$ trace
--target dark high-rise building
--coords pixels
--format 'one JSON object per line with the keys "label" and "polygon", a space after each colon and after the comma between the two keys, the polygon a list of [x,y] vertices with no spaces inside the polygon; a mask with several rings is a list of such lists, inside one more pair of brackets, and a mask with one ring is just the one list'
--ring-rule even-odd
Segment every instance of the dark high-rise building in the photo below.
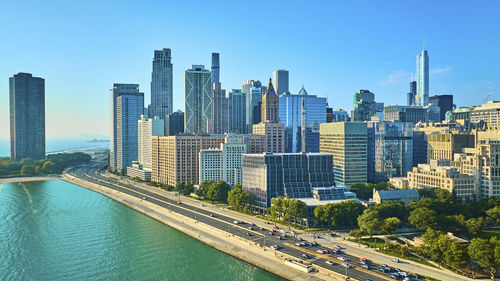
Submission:
{"label": "dark high-rise building", "polygon": [[34,77],[28,73],[19,73],[9,78],[10,116],[10,130],[11,160],[18,161],[24,158],[41,159],[45,157],[45,86],[44,79],[38,77]]}
{"label": "dark high-rise building", "polygon": [[212,81],[213,83],[220,82],[220,68],[219,53],[212,53],[212,64],[211,68],[212,74]]}
{"label": "dark high-rise building", "polygon": [[184,132],[184,112],[183,112],[179,110],[177,111],[172,113],[166,116],[165,121],[165,135],[169,136],[173,136]]}
{"label": "dark high-rise building", "polygon": [[333,108],[329,107],[328,106],[327,104],[326,113],[326,122],[329,123],[333,122]]}
{"label": "dark high-rise building", "polygon": [[242,134],[246,133],[246,119],[245,121],[246,115],[246,95],[239,89],[234,89],[228,94],[229,116],[229,132]]}
{"label": "dark high-rise building", "polygon": [[415,81],[411,81],[410,84],[410,90],[408,94],[407,95],[407,105],[410,106],[415,105],[415,98],[416,94],[417,82]]}
{"label": "dark high-rise building", "polygon": [[225,122],[224,118],[227,118],[227,110],[226,91],[221,88],[221,82],[213,82],[212,87],[213,85],[212,92],[212,101],[213,107],[212,105],[213,125],[213,133],[220,134],[227,133],[228,131],[224,124],[227,123],[227,119]]}
{"label": "dark high-rise building", "polygon": [[433,105],[438,106],[440,109],[440,121],[441,121],[445,120],[446,112],[449,111],[453,110],[453,95],[435,95],[430,97],[429,98],[429,103]]}
{"label": "dark high-rise building", "polygon": [[376,103],[374,99],[374,94],[367,90],[360,90],[354,94],[353,98],[353,102],[352,121],[370,121],[372,116],[376,114]]}
{"label": "dark high-rise building", "polygon": [[148,115],[152,118],[158,116],[163,119],[167,115],[172,112],[173,90],[172,84],[173,80],[172,76],[173,70],[173,66],[171,62],[171,50],[166,48],[162,50],[155,50],[154,54],[152,70],[151,91],[151,103],[148,109]]}

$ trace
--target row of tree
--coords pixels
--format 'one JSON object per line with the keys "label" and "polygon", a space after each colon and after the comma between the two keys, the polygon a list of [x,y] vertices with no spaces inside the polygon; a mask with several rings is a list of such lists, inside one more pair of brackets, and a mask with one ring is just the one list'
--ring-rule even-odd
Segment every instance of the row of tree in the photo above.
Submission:
{"label": "row of tree", "polygon": [[250,213],[255,203],[255,199],[253,195],[246,191],[242,191],[242,185],[240,184],[236,184],[231,191],[228,192],[228,202],[234,210]]}
{"label": "row of tree", "polygon": [[222,202],[226,203],[228,199],[228,192],[231,190],[230,185],[223,181],[216,182],[209,180],[201,182],[198,189],[195,192],[196,195],[210,201],[217,202]]}
{"label": "row of tree", "polygon": [[271,217],[280,221],[288,222],[289,226],[292,221],[297,224],[300,224],[302,220],[308,217],[308,211],[307,206],[304,202],[299,200],[293,199],[284,198],[283,196],[281,196],[272,199],[272,204],[269,210]]}
{"label": "row of tree", "polygon": [[49,155],[44,159],[38,160],[34,160],[30,158],[25,158],[18,162],[12,161],[8,157],[0,158],[0,176],[31,176],[43,174],[60,174],[65,168],[82,164],[89,162],[93,158],[89,155],[81,152],[76,152],[72,153],[62,153]]}
{"label": "row of tree", "polygon": [[150,182],[149,185],[157,187],[167,191],[174,191],[178,192],[183,195],[190,195],[194,190],[194,184],[190,183],[184,183],[182,182],[178,183],[174,186],[166,184],[164,184],[156,182]]}

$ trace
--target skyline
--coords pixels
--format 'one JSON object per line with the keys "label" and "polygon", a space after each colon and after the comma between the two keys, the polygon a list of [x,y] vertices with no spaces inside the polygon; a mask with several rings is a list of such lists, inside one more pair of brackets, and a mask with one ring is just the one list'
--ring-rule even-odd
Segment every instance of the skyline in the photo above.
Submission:
{"label": "skyline", "polygon": [[[226,92],[240,88],[243,81],[254,78],[265,84],[276,69],[287,69],[290,74],[290,92],[297,94],[303,84],[310,94],[328,98],[330,107],[352,110],[352,95],[360,89],[367,89],[375,94],[375,100],[390,105],[405,105],[411,73],[416,73],[415,57],[422,49],[424,36],[430,59],[430,96],[437,94],[454,94],[456,106],[481,105],[489,94],[494,101],[500,99],[499,86],[500,54],[494,49],[500,42],[499,23],[494,22],[494,13],[500,5],[494,2],[482,3],[481,7],[448,1],[437,4],[425,1],[422,5],[430,8],[420,10],[418,15],[428,21],[411,21],[413,6],[407,3],[386,2],[382,5],[363,1],[345,4],[340,7],[327,2],[312,4],[298,2],[289,6],[283,2],[242,4],[226,2],[218,6],[199,2],[199,10],[190,9],[180,2],[171,7],[167,4],[151,2],[144,4],[129,3],[126,8],[113,1],[102,3],[96,11],[91,3],[84,7],[57,1],[49,4],[29,3],[34,8],[24,12],[20,3],[9,3],[0,18],[0,32],[17,43],[0,45],[0,53],[4,54],[0,71],[0,116],[3,120],[0,138],[4,139],[9,137],[8,112],[8,78],[19,72],[27,72],[46,80],[46,137],[77,136],[81,134],[109,135],[109,107],[108,92],[115,83],[137,83],[145,96],[145,105],[149,104],[152,65],[154,50],[172,49],[173,77],[173,110],[184,109],[184,71],[194,64],[204,64],[206,69],[211,68],[211,53],[220,53],[220,80]],[[276,20],[272,24],[262,19],[265,11],[276,11]],[[222,17],[208,18],[214,9],[218,9]],[[162,17],[161,9],[167,6],[172,12]],[[245,17],[254,17],[255,21],[247,22],[240,20]],[[188,12],[191,16],[187,22],[183,16]],[[363,22],[352,20],[354,14]],[[365,9],[357,9],[362,2]]]}

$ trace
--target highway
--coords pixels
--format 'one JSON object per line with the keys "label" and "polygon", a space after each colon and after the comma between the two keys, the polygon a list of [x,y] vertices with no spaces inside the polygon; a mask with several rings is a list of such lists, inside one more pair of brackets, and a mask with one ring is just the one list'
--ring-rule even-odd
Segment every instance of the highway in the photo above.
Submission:
{"label": "highway", "polygon": [[[262,247],[268,247],[275,244],[279,247],[276,251],[281,252],[294,257],[299,260],[312,264],[321,271],[325,269],[360,280],[371,280],[375,281],[392,280],[396,279],[388,277],[392,274],[394,275],[395,271],[384,273],[379,271],[380,265],[369,262],[369,269],[362,268],[356,261],[360,258],[347,254],[340,249],[339,254],[321,254],[316,251],[320,249],[325,249],[331,252],[334,250],[319,245],[297,246],[294,244],[301,242],[291,234],[282,229],[273,229],[274,225],[268,223],[267,227],[261,227],[245,222],[235,224],[235,218],[210,211],[205,208],[198,207],[191,204],[181,203],[182,199],[175,200],[153,191],[133,185],[111,179],[100,174],[107,164],[104,162],[91,162],[91,164],[83,166],[68,169],[66,172],[82,180],[103,186],[149,202],[165,209],[195,220],[226,232],[230,234],[256,243]],[[344,257],[349,265],[349,269],[342,265],[344,261],[337,259],[338,255]],[[400,281],[405,278],[396,274]],[[330,264],[325,261],[330,260]]]}

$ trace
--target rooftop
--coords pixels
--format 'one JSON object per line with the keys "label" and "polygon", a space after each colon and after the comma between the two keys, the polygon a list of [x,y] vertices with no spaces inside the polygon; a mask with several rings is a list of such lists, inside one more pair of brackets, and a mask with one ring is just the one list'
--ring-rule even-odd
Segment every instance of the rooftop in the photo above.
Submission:
{"label": "rooftop", "polygon": [[419,196],[417,190],[413,189],[403,189],[399,190],[386,190],[376,191],[379,195],[381,199],[389,200],[393,199],[412,198],[418,198]]}

